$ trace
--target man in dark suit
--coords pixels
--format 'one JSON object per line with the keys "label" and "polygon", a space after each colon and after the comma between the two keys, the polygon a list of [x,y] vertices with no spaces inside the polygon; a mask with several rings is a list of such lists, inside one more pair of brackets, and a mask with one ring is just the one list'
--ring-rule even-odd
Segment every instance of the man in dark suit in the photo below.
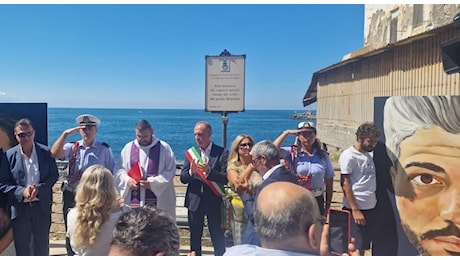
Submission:
{"label": "man in dark suit", "polygon": [[241,195],[244,204],[244,208],[249,220],[243,240],[244,244],[251,244],[261,246],[260,240],[255,231],[254,218],[254,202],[260,191],[266,186],[271,183],[281,181],[289,182],[297,184],[297,178],[286,169],[283,164],[280,164],[280,155],[278,147],[271,142],[266,140],[259,142],[253,146],[250,153],[252,157],[252,163],[256,171],[257,171],[263,176],[263,181],[257,191],[247,191]]}
{"label": "man in dark suit", "polygon": [[23,118],[16,123],[14,132],[19,144],[9,149],[6,153],[11,172],[2,172],[0,175],[0,190],[4,192],[8,195],[8,202],[11,212],[11,220],[16,251],[17,256],[28,255],[49,255],[49,232],[51,224],[52,188],[58,178],[58,171],[55,160],[51,157],[50,152],[48,147],[34,141],[35,133],[32,123],[29,119]]}
{"label": "man in dark suit", "polygon": [[208,227],[216,256],[222,256],[225,252],[225,244],[224,229],[222,228],[221,209],[223,205],[223,201],[221,196],[216,195],[197,172],[200,171],[205,174],[205,178],[210,181],[223,185],[228,183],[226,172],[228,155],[228,151],[222,147],[215,144],[211,141],[212,130],[211,126],[208,122],[200,121],[194,126],[194,134],[197,145],[196,149],[205,163],[192,162],[191,164],[187,159],[184,163],[180,178],[181,182],[188,185],[185,198],[185,205],[188,209],[188,221],[190,229],[190,245],[191,251],[195,251],[197,256],[201,255],[201,241],[204,223],[204,216],[207,215]]}

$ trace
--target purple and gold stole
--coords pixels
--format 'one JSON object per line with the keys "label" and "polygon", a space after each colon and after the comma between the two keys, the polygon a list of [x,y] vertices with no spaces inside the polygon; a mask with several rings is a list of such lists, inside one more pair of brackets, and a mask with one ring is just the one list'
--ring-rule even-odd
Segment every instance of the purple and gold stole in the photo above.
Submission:
{"label": "purple and gold stole", "polygon": [[[142,178],[144,181],[147,177],[154,176],[158,175],[159,162],[160,150],[160,142],[158,141],[156,145],[152,146],[149,150],[148,159],[148,164],[145,175],[144,173]],[[131,190],[131,204],[130,204],[132,208],[138,207],[140,206],[141,196],[140,191],[140,187],[135,190]],[[130,162],[131,168],[135,164],[139,162],[139,147],[134,144],[134,141],[131,147],[130,158]],[[145,189],[145,201],[144,205],[152,205],[156,207],[157,203],[157,199],[154,193],[149,189]]]}

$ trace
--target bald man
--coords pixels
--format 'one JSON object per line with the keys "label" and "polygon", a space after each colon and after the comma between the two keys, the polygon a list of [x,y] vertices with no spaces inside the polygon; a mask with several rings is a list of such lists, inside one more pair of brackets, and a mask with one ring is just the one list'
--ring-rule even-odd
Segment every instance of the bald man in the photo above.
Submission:
{"label": "bald man", "polygon": [[227,256],[245,255],[272,256],[309,256],[320,255],[320,248],[324,219],[320,214],[315,198],[308,190],[296,184],[281,181],[272,183],[261,190],[255,202],[254,212],[255,228],[258,235],[261,241],[261,247],[254,245],[245,244],[232,247],[224,254]]}
{"label": "bald man", "polygon": [[[261,190],[254,204],[254,209],[255,229],[261,241],[261,246],[247,244],[237,245],[232,247],[227,250],[224,256],[316,256],[320,255],[331,256],[329,252],[328,243],[329,229],[328,224],[324,225],[325,218],[320,214],[316,200],[312,193],[303,187],[290,182],[280,181],[268,184],[265,188]],[[349,251],[343,255],[359,256],[360,254],[354,245],[354,238],[348,247]]]}

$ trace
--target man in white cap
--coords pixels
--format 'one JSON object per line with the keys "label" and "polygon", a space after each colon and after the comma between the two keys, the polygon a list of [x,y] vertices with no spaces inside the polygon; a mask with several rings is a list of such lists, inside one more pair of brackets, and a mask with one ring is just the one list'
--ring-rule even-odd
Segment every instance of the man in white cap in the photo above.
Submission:
{"label": "man in white cap", "polygon": [[[65,227],[67,231],[67,213],[69,209],[75,206],[75,191],[83,172],[90,166],[96,164],[102,165],[112,171],[115,165],[113,154],[111,149],[108,143],[96,141],[97,126],[100,124],[100,120],[95,116],[90,114],[83,114],[75,118],[78,126],[71,128],[65,130],[52,146],[51,153],[54,158],[69,160],[69,173],[66,180],[63,183],[63,214]],[[79,131],[83,139],[75,142],[66,142],[66,138],[70,135],[77,133]],[[66,242],[67,255],[74,255],[70,245],[69,239],[67,237]]]}

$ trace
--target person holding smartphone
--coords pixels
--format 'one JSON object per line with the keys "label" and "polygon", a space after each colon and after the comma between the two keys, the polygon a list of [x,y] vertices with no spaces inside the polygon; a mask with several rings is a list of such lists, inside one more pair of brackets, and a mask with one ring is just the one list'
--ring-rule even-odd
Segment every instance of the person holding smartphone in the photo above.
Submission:
{"label": "person holding smartphone", "polygon": [[[247,244],[237,245],[232,247],[227,250],[224,256],[308,256],[331,255],[328,245],[329,230],[329,226],[325,224],[326,218],[320,214],[315,198],[311,192],[297,184],[285,181],[276,181],[265,186],[259,193],[255,200],[254,211],[255,230],[261,241],[261,246]],[[353,243],[350,243],[346,255],[359,255],[359,253],[354,247]]]}

